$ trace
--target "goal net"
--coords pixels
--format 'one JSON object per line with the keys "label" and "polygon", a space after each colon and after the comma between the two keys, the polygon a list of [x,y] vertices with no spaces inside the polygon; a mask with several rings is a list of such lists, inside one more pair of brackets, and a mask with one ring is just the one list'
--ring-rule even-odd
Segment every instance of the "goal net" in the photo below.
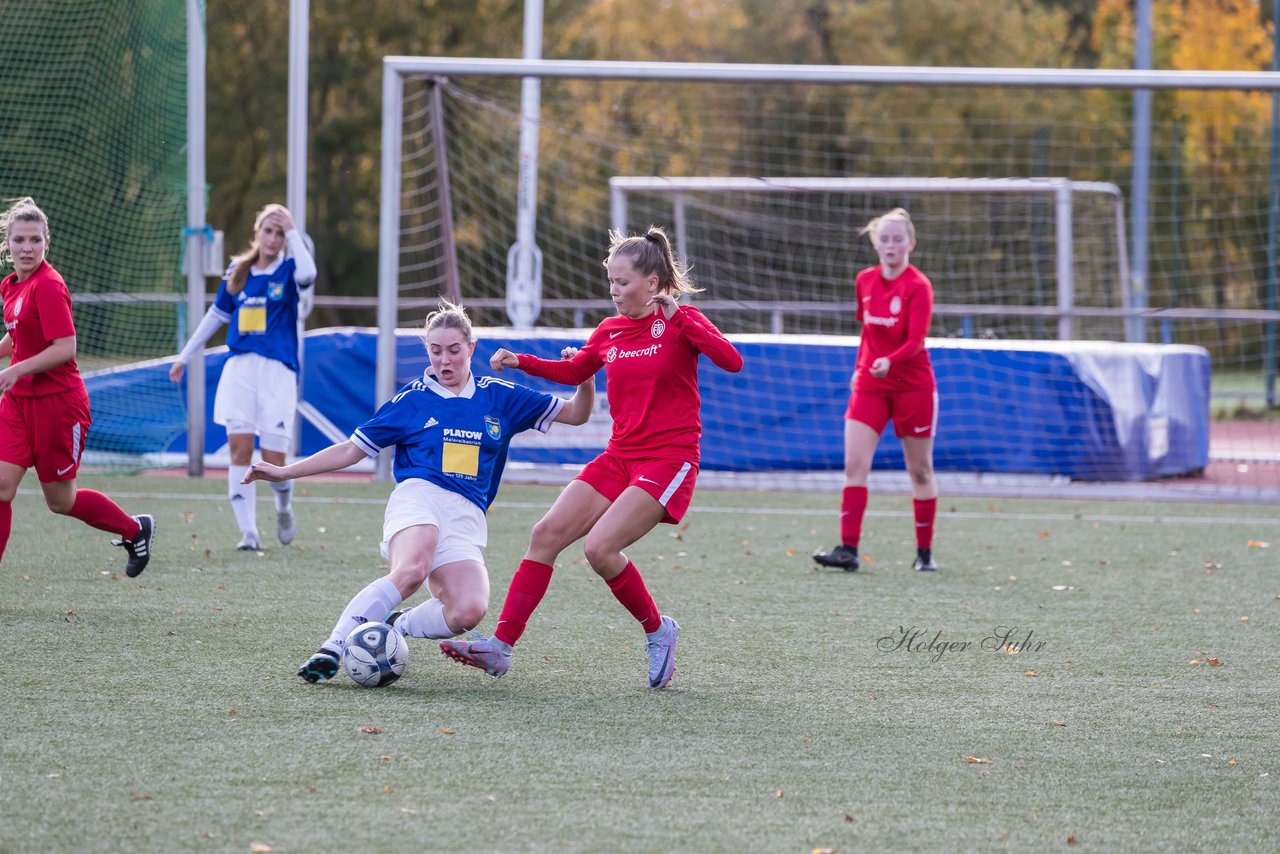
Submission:
{"label": "goal net", "polygon": [[[180,0],[115,3],[98,0],[60,0],[55,4],[10,4],[0,45],[0,66],[6,70],[0,105],[6,128],[0,135],[0,200],[31,196],[50,218],[49,261],[63,275],[72,294],[80,371],[87,375],[175,352],[182,332],[178,318],[186,196],[186,3]],[[117,408],[91,396],[95,424],[89,435],[89,453],[102,460],[134,464],[163,437],[170,439],[184,431],[181,391],[169,382],[136,385]]]}
{"label": "goal net", "polygon": [[1040,178],[679,178],[615,177],[609,181],[612,228],[621,232],[650,223],[668,223],[682,259],[715,285],[712,300],[717,309],[752,312],[742,325],[772,332],[848,332],[851,310],[851,272],[877,263],[869,237],[858,235],[862,225],[896,205],[910,210],[920,238],[911,260],[936,280],[937,334],[974,338],[1076,338],[1075,306],[1118,307],[1127,303],[1128,285],[1123,204],[1118,188],[1111,184]]}

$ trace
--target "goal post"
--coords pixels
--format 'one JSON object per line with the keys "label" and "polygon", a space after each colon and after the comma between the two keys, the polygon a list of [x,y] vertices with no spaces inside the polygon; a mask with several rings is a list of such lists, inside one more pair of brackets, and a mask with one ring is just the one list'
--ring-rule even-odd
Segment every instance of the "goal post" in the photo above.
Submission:
{"label": "goal post", "polygon": [[1073,200],[1076,193],[1095,193],[1109,198],[1114,205],[1113,219],[1116,253],[1115,285],[1119,292],[1121,306],[1130,303],[1123,197],[1118,186],[1105,182],[1072,181],[1064,178],[820,178],[662,177],[620,176],[609,179],[611,228],[624,233],[630,224],[628,195],[641,192],[670,197],[676,244],[682,253],[689,252],[684,195],[700,193],[747,194],[791,193],[858,193],[882,195],[954,194],[999,194],[1003,193],[1042,194],[1052,197],[1055,250],[1057,329],[1060,341],[1074,338],[1074,275]]}

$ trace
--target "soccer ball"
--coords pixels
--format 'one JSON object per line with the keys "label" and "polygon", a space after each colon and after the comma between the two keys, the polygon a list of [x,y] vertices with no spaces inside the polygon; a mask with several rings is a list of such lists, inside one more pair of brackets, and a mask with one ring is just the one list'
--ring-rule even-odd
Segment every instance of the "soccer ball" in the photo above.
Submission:
{"label": "soccer ball", "polygon": [[403,675],[407,667],[408,649],[406,641],[394,628],[383,622],[366,622],[355,629],[347,636],[341,660],[344,669],[353,680],[364,687],[384,687],[393,683]]}

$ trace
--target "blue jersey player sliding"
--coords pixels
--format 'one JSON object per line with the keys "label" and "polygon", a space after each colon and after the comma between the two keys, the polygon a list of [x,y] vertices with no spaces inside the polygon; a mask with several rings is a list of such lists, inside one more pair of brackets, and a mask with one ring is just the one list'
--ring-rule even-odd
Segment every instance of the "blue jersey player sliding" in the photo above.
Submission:
{"label": "blue jersey player sliding", "polygon": [[[367,621],[389,621],[406,637],[449,638],[475,627],[486,615],[490,587],[482,551],[487,541],[486,511],[496,495],[510,440],[525,429],[548,430],[553,422],[580,425],[587,421],[594,403],[594,378],[582,383],[570,401],[492,377],[474,377],[470,367],[475,341],[466,311],[447,302],[427,317],[424,336],[431,366],[423,378],[409,383],[346,440],[284,467],[264,462],[254,464],[243,479],[276,482],[342,469],[395,444],[394,475],[397,485],[386,506],[381,548],[390,568],[388,574],[368,585],[349,602],[329,636],[297,673],[311,684],[332,677],[337,672],[345,639],[352,629]],[[414,607],[391,613],[426,582],[432,598]]]}

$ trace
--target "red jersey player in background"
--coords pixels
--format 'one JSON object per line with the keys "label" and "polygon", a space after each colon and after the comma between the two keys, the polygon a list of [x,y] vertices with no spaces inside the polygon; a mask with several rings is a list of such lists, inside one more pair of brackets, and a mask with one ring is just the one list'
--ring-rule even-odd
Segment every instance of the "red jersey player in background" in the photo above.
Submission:
{"label": "red jersey player in background", "polygon": [[844,428],[845,481],[841,505],[841,543],[827,552],[817,551],[812,557],[819,564],[855,572],[859,566],[858,547],[867,501],[867,482],[879,436],[890,419],[902,444],[906,467],[912,483],[917,555],[912,568],[923,571],[938,570],[931,551],[937,499],[932,457],[938,407],[936,382],[925,342],[932,318],[933,292],[930,281],[908,261],[915,246],[915,229],[907,210],[897,208],[871,221],[859,234],[869,234],[880,263],[856,275],[856,319],[863,324]]}
{"label": "red jersey player in background", "polygon": [[697,368],[700,353],[721,369],[735,373],[743,367],[742,355],[696,307],[678,305],[678,295],[697,291],[676,259],[664,230],[651,226],[644,235],[627,237],[612,231],[607,260],[609,292],[618,314],[601,322],[578,353],[565,360],[546,360],[501,349],[490,358],[494,371],[511,367],[567,385],[578,385],[604,367],[613,429],[607,447],[566,488],[532,530],[529,547],[512,580],[493,637],[442,641],[441,650],[450,657],[499,677],[509,670],[512,649],[549,586],[556,558],[567,547],[583,537],[586,560],[646,632],[649,688],[666,688],[674,672],[679,625],[670,616],[661,615],[638,570],[622,551],[662,522],[677,524],[689,506],[698,470],[701,429]]}
{"label": "red jersey player in background", "polygon": [[55,513],[72,516],[95,528],[118,534],[122,539],[114,542],[128,550],[127,576],[136,577],[148,564],[156,525],[151,515],[130,516],[100,491],[77,489],[75,481],[91,419],[88,395],[76,363],[76,336],[68,288],[59,273],[44,259],[49,243],[48,218],[30,197],[18,200],[0,216],[0,261],[11,260],[15,271],[0,281],[6,335],[0,341],[0,357],[11,356],[10,366],[0,371],[0,501],[0,559],[3,554],[12,530],[12,502],[27,469],[34,466],[48,507]]}

